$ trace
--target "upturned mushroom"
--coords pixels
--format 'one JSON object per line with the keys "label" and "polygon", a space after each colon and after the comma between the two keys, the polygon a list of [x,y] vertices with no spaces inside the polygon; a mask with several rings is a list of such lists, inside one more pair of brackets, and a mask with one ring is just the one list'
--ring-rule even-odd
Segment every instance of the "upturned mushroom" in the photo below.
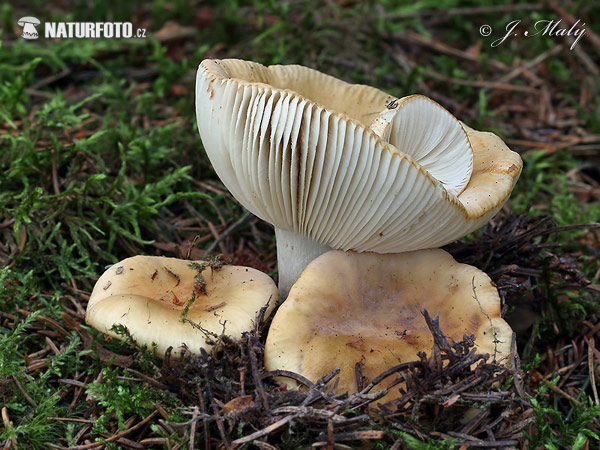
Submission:
{"label": "upturned mushroom", "polygon": [[236,199],[251,212],[274,225],[277,242],[280,295],[283,299],[308,262],[330,249],[395,253],[441,246],[460,238],[483,225],[495,215],[509,196],[522,168],[521,158],[492,133],[479,132],[466,127],[438,104],[423,96],[416,95],[398,99],[370,86],[349,84],[315,70],[296,65],[266,67],[258,63],[232,60],[205,60],[199,66],[196,83],[196,109],[198,128],[206,151],[217,174]]}
{"label": "upturned mushroom", "polygon": [[[339,367],[338,392],[355,392],[357,388],[355,365],[359,364],[363,375],[369,382],[386,370],[398,364],[418,360],[417,353],[423,351],[429,354],[432,348],[433,338],[421,313],[425,308],[432,316],[439,313],[441,330],[449,337],[459,342],[465,335],[474,335],[476,346],[481,353],[488,353],[501,362],[510,352],[512,332],[509,326],[500,316],[500,298],[489,277],[477,268],[456,262],[451,255],[441,249],[429,249],[396,254],[381,254],[331,251],[319,256],[308,265],[273,318],[265,345],[265,365],[268,370],[283,369],[301,374],[313,382]],[[294,388],[294,381],[283,377],[283,382]],[[390,391],[385,399],[391,400],[396,394]],[[384,386],[377,386],[375,390],[384,390]]]}
{"label": "upturned mushroom", "polygon": [[218,336],[222,334],[239,339],[243,333],[252,329],[261,309],[265,307],[265,318],[269,315],[276,303],[278,294],[275,284],[269,276],[253,268],[227,265],[215,270],[200,261],[195,262],[172,258],[144,256],[136,256],[126,259],[107,269],[97,282],[91,294],[86,313],[86,323],[113,337],[122,338],[112,327],[118,324],[124,325],[137,344],[149,346],[155,344],[159,355],[163,355],[171,346],[173,355],[181,355],[183,343],[191,353],[198,353],[201,348],[209,349],[211,345],[209,335]]}

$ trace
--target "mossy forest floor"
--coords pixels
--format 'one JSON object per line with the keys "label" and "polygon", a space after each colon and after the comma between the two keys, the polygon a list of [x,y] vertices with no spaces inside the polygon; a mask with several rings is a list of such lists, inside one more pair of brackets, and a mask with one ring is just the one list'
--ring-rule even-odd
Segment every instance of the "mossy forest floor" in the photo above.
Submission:
{"label": "mossy forest floor", "polygon": [[[150,2],[15,2],[0,4],[0,443],[4,449],[56,449],[309,448],[599,448],[600,406],[597,384],[600,377],[600,84],[600,4],[570,0],[555,3],[431,1],[220,1],[154,0]],[[391,375],[406,382],[406,395],[374,418],[366,412],[378,403],[367,385],[361,395],[332,395],[333,373],[314,384],[297,377],[305,391],[284,391],[262,367],[263,327],[239,342],[221,338],[213,354],[164,360],[129,343],[108,338],[83,324],[89,292],[106,265],[135,254],[202,257],[220,253],[231,263],[253,266],[276,277],[276,255],[272,228],[240,208],[212,171],[196,129],[193,105],[195,70],[202,58],[238,57],[268,64],[297,62],[349,81],[374,85],[398,97],[417,92],[430,96],[472,127],[495,132],[525,160],[524,170],[509,203],[487,227],[446,248],[458,259],[486,271],[497,284],[504,301],[505,314],[516,333],[516,353],[507,369],[470,352],[473,342],[448,343],[434,320],[429,321],[437,345],[418,361],[394,368]],[[24,41],[17,19],[33,15],[44,21],[129,21],[148,30],[147,38],[131,40],[76,39]],[[569,29],[576,21],[585,22],[586,33],[572,50],[573,37],[544,34],[511,36],[495,46],[513,20],[521,33],[543,20],[560,20],[559,28]],[[482,25],[491,25],[491,36],[481,35]]]}

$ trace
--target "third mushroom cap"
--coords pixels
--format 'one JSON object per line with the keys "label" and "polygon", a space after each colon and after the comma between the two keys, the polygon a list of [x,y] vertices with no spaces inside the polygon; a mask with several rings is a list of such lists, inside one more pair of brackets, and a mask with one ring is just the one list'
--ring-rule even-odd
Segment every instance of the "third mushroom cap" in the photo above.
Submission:
{"label": "third mushroom cap", "polygon": [[224,184],[242,205],[262,219],[274,224],[277,238],[280,294],[283,298],[309,261],[330,249],[395,253],[443,246],[479,228],[496,214],[510,194],[522,168],[522,159],[493,134],[476,131],[464,126],[442,107],[422,95],[398,99],[370,86],[350,84],[308,68],[295,65],[265,67],[259,63],[232,60],[203,60],[198,70],[196,85],[196,111],[199,131],[212,164]]}
{"label": "third mushroom cap", "polygon": [[173,258],[137,255],[124,260],[106,270],[96,283],[87,306],[86,323],[105,333],[118,338],[122,338],[113,327],[117,325],[124,325],[137,344],[149,346],[155,344],[159,355],[163,356],[171,346],[174,355],[180,355],[184,344],[191,353],[200,353],[200,348],[209,349],[212,345],[209,335],[218,336],[222,334],[238,339],[246,332],[253,329],[263,307],[266,318],[276,305],[277,289],[272,279],[267,275],[255,269],[238,266],[224,266],[215,271],[202,261],[190,261]]}

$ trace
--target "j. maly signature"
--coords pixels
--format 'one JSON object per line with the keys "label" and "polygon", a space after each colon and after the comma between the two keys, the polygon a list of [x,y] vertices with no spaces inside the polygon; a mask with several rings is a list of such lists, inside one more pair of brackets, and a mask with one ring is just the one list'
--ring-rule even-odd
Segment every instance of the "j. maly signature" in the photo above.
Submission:
{"label": "j. maly signature", "polygon": [[575,38],[570,47],[571,51],[574,48],[585,33],[585,23],[580,23],[579,18],[570,28],[560,27],[562,19],[556,20],[540,20],[534,23],[533,30],[525,30],[520,32],[518,28],[522,21],[518,19],[510,22],[506,25],[506,32],[504,36],[491,43],[491,47],[497,47],[506,41],[509,37],[521,35],[527,37],[531,37],[540,35],[553,37],[560,36],[569,36]]}

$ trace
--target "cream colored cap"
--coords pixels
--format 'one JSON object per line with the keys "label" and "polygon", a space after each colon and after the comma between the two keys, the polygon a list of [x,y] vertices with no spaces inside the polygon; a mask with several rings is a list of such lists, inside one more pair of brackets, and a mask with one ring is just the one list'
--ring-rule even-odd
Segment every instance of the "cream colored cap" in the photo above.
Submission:
{"label": "cream colored cap", "polygon": [[125,325],[137,344],[150,346],[156,342],[158,354],[163,355],[169,347],[173,347],[173,355],[181,354],[181,347],[184,343],[192,353],[199,353],[200,348],[209,349],[206,334],[182,318],[182,314],[195,292],[195,300],[189,307],[186,318],[217,336],[223,334],[239,339],[243,332],[252,330],[261,308],[266,307],[265,318],[269,315],[278,300],[278,291],[273,281],[268,275],[251,268],[226,265],[217,270],[206,269],[202,272],[206,294],[201,293],[196,286],[197,271],[189,266],[192,261],[163,257],[136,256],[126,259],[107,269],[97,282],[90,297],[86,314],[86,323],[103,332],[115,337],[120,338],[111,328],[116,324]]}
{"label": "cream colored cap", "polygon": [[[265,365],[268,370],[282,369],[300,373],[313,382],[336,368],[340,368],[338,392],[357,391],[355,365],[360,362],[362,374],[370,381],[387,369],[404,362],[418,360],[417,353],[421,351],[431,354],[433,339],[421,311],[426,309],[432,317],[439,313],[441,330],[449,337],[458,342],[465,335],[474,335],[478,352],[489,353],[500,361],[510,353],[512,332],[509,326],[500,316],[501,302],[496,289],[487,275],[475,267],[458,263],[444,250],[433,249],[385,255],[336,251],[327,252],[310,263],[292,288],[286,301],[281,305],[272,321],[265,347]],[[285,381],[293,387],[292,380]],[[378,386],[379,391],[386,386]]]}

